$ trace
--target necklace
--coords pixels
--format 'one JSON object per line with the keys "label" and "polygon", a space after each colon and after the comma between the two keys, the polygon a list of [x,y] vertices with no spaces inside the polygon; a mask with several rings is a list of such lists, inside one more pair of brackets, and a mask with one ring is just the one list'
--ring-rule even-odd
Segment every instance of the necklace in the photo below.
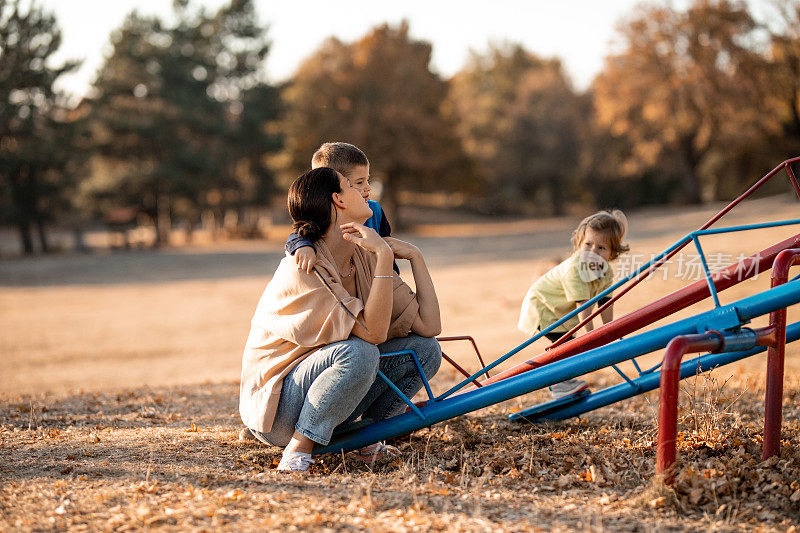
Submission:
{"label": "necklace", "polygon": [[348,278],[352,276],[355,270],[354,262],[353,261],[352,256],[349,262],[350,267],[349,272],[350,273],[344,274],[340,272],[339,272],[342,278],[344,279]]}

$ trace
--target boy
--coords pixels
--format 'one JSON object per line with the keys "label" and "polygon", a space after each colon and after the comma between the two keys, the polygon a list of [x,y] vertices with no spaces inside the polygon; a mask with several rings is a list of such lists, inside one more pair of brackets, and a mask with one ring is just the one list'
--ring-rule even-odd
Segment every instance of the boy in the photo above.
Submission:
{"label": "boy", "polygon": [[[370,177],[369,173],[370,167],[369,161],[363,151],[351,144],[343,142],[330,142],[322,144],[312,157],[312,169],[320,167],[329,167],[339,172],[349,180],[353,187],[357,189],[368,204],[373,213],[372,217],[366,221],[365,226],[376,230],[381,237],[391,236],[391,227],[379,203],[368,198],[371,188],[369,182]],[[316,261],[316,250],[311,242],[294,233],[289,236],[284,250],[295,257],[297,267],[310,273]],[[394,268],[399,274],[399,269],[395,262]]]}

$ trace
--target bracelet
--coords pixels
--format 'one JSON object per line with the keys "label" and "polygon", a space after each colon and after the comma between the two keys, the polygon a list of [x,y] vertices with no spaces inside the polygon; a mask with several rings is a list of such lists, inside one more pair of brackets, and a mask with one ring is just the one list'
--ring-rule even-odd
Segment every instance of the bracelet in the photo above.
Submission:
{"label": "bracelet", "polygon": [[393,276],[391,275],[375,275],[374,278],[393,278]]}

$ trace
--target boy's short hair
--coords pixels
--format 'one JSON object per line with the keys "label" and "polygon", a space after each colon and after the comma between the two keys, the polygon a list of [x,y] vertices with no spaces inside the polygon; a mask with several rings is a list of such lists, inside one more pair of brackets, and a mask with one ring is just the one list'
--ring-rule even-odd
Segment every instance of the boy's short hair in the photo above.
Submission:
{"label": "boy's short hair", "polygon": [[321,145],[312,156],[312,168],[325,167],[332,168],[346,176],[355,166],[368,166],[369,162],[364,152],[357,147],[349,143],[343,142],[328,142]]}
{"label": "boy's short hair", "polygon": [[571,242],[573,246],[573,250],[577,250],[584,238],[586,232],[586,228],[589,227],[608,236],[611,249],[610,260],[614,260],[621,254],[629,251],[630,248],[628,244],[622,242],[628,227],[627,218],[621,210],[604,210],[589,216],[582,220],[577,229],[572,233]]}

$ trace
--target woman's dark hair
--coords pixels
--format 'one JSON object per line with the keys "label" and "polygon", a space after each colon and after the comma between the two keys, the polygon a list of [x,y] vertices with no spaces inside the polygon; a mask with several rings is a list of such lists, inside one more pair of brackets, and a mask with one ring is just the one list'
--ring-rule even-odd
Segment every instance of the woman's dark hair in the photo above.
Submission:
{"label": "woman's dark hair", "polygon": [[327,167],[320,167],[309,171],[300,176],[291,184],[288,194],[288,206],[289,212],[294,222],[293,229],[299,236],[314,242],[320,239],[328,229],[331,224],[331,208],[333,204],[332,193],[341,193],[339,177],[336,171]]}

